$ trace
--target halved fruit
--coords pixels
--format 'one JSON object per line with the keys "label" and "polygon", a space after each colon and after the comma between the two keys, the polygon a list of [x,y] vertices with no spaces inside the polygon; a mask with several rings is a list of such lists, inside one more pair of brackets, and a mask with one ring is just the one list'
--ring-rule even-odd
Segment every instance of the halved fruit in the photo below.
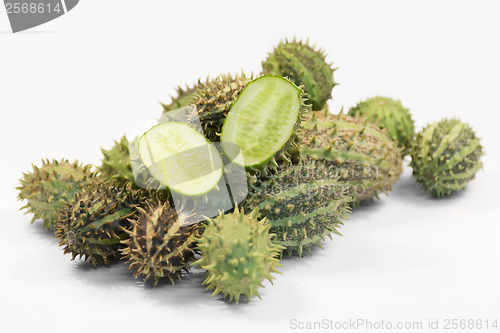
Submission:
{"label": "halved fruit", "polygon": [[185,123],[171,122],[166,122],[155,126],[138,139],[139,156],[154,178],[164,185],[172,190],[184,195],[193,196],[205,194],[217,186],[223,171],[222,159],[217,150],[204,136]]}
{"label": "halved fruit", "polygon": [[242,166],[249,168],[262,167],[278,153],[284,149],[294,134],[294,129],[299,121],[303,107],[302,90],[286,79],[276,76],[263,76],[249,83],[233,105],[224,123],[221,141],[226,155],[238,164],[241,159],[235,160],[241,151],[243,162]]}

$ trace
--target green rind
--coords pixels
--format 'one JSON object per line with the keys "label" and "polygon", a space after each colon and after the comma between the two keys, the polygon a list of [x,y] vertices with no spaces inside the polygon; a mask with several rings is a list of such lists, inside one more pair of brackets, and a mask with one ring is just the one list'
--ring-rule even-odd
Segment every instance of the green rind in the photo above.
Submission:
{"label": "green rind", "polygon": [[315,50],[314,47],[309,46],[308,42],[296,41],[295,39],[291,41],[286,40],[275,47],[272,53],[269,53],[268,58],[262,62],[263,72],[264,75],[277,75],[289,77],[293,82],[299,86],[304,86],[304,90],[308,94],[313,110],[320,110],[326,105],[326,101],[332,97],[331,93],[334,86],[338,84],[334,82],[333,74],[336,69],[332,68],[332,64],[328,64],[325,59],[327,55],[321,50]]}
{"label": "green rind", "polygon": [[413,169],[413,177],[423,189],[430,192],[432,196],[440,198],[465,189],[467,183],[475,178],[476,173],[483,167],[480,157],[484,154],[479,139],[471,127],[457,119],[453,118],[439,121],[428,125],[417,135],[411,151],[412,160],[410,165]]}
{"label": "green rind", "polygon": [[[171,190],[183,195],[194,196],[200,196],[205,194],[217,187],[219,181],[222,176],[222,168],[216,168],[223,165],[219,153],[215,147],[211,146],[207,138],[199,133],[189,125],[185,123],[165,122],[154,126],[138,139],[138,145],[139,157],[148,171],[148,174],[157,181]],[[200,156],[195,149],[203,146],[207,146],[206,159],[214,162],[211,166],[210,172],[201,176],[213,181],[200,191],[190,191],[186,188],[167,184],[166,177],[154,177],[159,173],[166,175],[168,167],[163,161],[161,170],[154,170],[159,166],[151,165],[149,160],[150,156],[141,156],[141,151],[148,151],[150,155],[154,150],[154,145],[160,148],[171,147],[174,151],[181,148],[175,155],[179,155],[182,151],[189,151]],[[171,145],[179,140],[174,140],[166,145],[165,143],[153,142],[148,136],[152,136],[153,131],[162,131],[166,134],[170,133],[170,137],[174,137],[175,132],[173,126],[183,129],[183,137],[189,138],[182,143],[191,143],[197,139],[204,144],[181,147],[175,147]],[[197,165],[192,165],[184,165],[183,171],[189,170],[195,173],[200,172],[200,168],[196,169]],[[182,155],[182,162],[187,162],[192,163],[191,159]],[[154,156],[162,161],[170,156]],[[209,177],[212,173],[218,171],[217,178]],[[179,179],[171,174],[169,178],[179,181]],[[148,146],[140,148],[144,144]],[[176,137],[184,138],[178,135]],[[165,135],[166,139],[169,136]]]}
{"label": "green rind", "polygon": [[[287,165],[291,163],[288,151],[290,147],[295,146],[296,131],[301,121],[310,114],[311,106],[307,104],[307,96],[303,91],[301,87],[298,87],[288,79],[278,76],[269,75],[260,77],[248,84],[258,84],[259,80],[263,80],[267,78],[278,78],[284,82],[293,86],[297,91],[298,102],[296,106],[298,110],[296,119],[291,120],[296,124],[290,132],[288,138],[279,149],[276,149],[269,153],[267,157],[255,163],[247,163],[245,162],[243,166],[250,172],[267,174],[276,170],[280,164],[283,165]],[[273,141],[282,129],[278,128],[272,128],[273,132],[268,134],[265,140]],[[253,138],[255,150],[258,145],[266,149],[266,142],[259,140],[262,138]],[[224,132],[227,127],[228,122],[226,122],[222,130],[222,138],[223,148],[225,142],[234,143],[224,139]],[[247,137],[245,144],[253,139]],[[247,126],[252,126],[254,125],[248,122]],[[234,105],[238,105],[238,99]],[[244,160],[245,158],[244,154],[242,154]],[[239,96],[243,96],[244,92]],[[243,133],[241,137],[245,136]],[[241,113],[241,110],[237,110]]]}
{"label": "green rind", "polygon": [[271,225],[270,232],[276,234],[273,242],[286,248],[286,251],[290,257],[295,251],[301,258],[306,250],[311,255],[311,248],[315,244],[322,248],[321,242],[327,237],[331,237],[332,233],[340,235],[338,228],[347,217],[350,211],[349,202],[353,199],[346,194],[346,190],[323,162],[307,161],[295,166],[289,166],[268,177],[268,180],[259,180],[255,177],[250,177],[249,184],[249,195],[242,205],[246,210],[259,209],[258,217],[267,219]]}
{"label": "green rind", "polygon": [[256,216],[257,210],[246,215],[236,207],[233,213],[219,216],[206,222],[205,231],[198,241],[198,247],[203,257],[192,265],[197,265],[206,270],[206,280],[202,283],[208,285],[207,289],[214,290],[212,296],[222,293],[224,298],[238,303],[241,295],[245,295],[248,301],[255,295],[259,297],[258,288],[262,286],[262,282],[266,279],[271,282],[275,278],[270,274],[279,273],[275,267],[280,266],[277,257],[282,247],[271,242],[273,235],[269,233],[270,224],[263,220],[259,221]]}
{"label": "green rind", "polygon": [[375,96],[359,103],[349,110],[349,115],[354,116],[357,114],[366,118],[377,125],[382,129],[387,129],[391,138],[398,142],[398,147],[403,148],[403,156],[409,154],[411,144],[415,136],[414,123],[409,109],[403,107],[400,101],[385,97]]}

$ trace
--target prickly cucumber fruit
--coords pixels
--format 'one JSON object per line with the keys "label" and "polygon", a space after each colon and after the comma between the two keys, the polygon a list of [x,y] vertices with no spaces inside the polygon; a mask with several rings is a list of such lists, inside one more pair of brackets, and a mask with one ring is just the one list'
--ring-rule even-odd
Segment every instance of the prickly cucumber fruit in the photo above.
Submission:
{"label": "prickly cucumber fruit", "polygon": [[267,180],[259,180],[255,177],[249,177],[249,196],[243,203],[246,210],[259,208],[258,217],[267,219],[271,225],[271,232],[277,235],[273,240],[275,243],[285,247],[290,257],[294,251],[302,258],[304,251],[311,253],[311,249],[314,244],[322,247],[321,242],[327,237],[331,237],[332,233],[340,235],[338,229],[350,211],[348,203],[352,200],[350,196],[346,195],[346,189],[343,184],[338,182],[337,178],[324,162],[307,161],[295,166],[289,166],[280,170],[275,174],[269,176]]}
{"label": "prickly cucumber fruit", "polygon": [[411,151],[412,161],[410,165],[413,169],[413,176],[418,183],[435,197],[440,198],[465,189],[467,183],[475,178],[476,173],[482,168],[481,157],[483,153],[480,141],[471,127],[457,119],[446,119],[427,125],[417,136]]}
{"label": "prickly cucumber fruit", "polygon": [[204,233],[199,240],[199,248],[202,258],[193,264],[206,270],[206,279],[203,283],[208,285],[207,289],[214,290],[212,296],[221,293],[225,297],[238,303],[241,295],[245,295],[249,301],[254,294],[259,297],[258,288],[262,286],[262,282],[266,279],[272,282],[273,278],[272,273],[279,273],[276,268],[279,264],[277,257],[282,247],[272,243],[271,239],[273,235],[269,234],[270,224],[264,219],[258,221],[257,216],[257,211],[253,211],[247,215],[236,207],[233,213],[219,216],[207,221]]}
{"label": "prickly cucumber fruit", "polygon": [[19,192],[18,197],[19,200],[26,200],[27,204],[21,208],[33,214],[32,222],[37,219],[43,219],[43,227],[49,229],[54,227],[57,211],[73,200],[75,193],[87,184],[95,179],[95,175],[91,171],[91,165],[81,165],[76,161],[72,163],[64,159],[59,161],[55,160],[43,160],[43,165],[39,167],[33,165],[33,171],[24,174],[20,181],[20,186],[16,188]]}
{"label": "prickly cucumber fruit", "polygon": [[328,64],[325,60],[326,56],[323,50],[316,50],[306,42],[298,41],[294,40],[290,42],[287,40],[281,43],[269,54],[267,59],[262,62],[263,74],[268,75],[277,75],[289,77],[293,82],[299,86],[304,86],[304,90],[308,95],[313,110],[320,110],[324,108],[327,100],[331,98],[332,89],[336,84],[333,78],[333,74],[336,69],[332,68],[332,64]]}
{"label": "prickly cucumber fruit", "polygon": [[403,148],[403,155],[408,154],[414,137],[414,124],[409,109],[403,107],[400,101],[385,97],[375,96],[359,103],[348,111],[351,116],[358,114],[367,118],[376,124],[382,129],[386,128],[389,132],[390,137],[394,140],[398,142],[398,147]]}

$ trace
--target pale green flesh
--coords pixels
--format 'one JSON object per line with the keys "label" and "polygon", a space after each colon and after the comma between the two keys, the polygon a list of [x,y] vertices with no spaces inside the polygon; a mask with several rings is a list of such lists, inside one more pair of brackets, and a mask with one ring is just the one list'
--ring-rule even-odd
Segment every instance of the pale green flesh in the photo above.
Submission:
{"label": "pale green flesh", "polygon": [[200,195],[208,192],[217,185],[222,175],[222,160],[214,146],[202,135],[185,123],[167,122],[155,126],[139,138],[138,145],[139,156],[154,178],[171,189],[182,194],[191,196]]}
{"label": "pale green flesh", "polygon": [[[281,77],[269,76],[264,76],[248,84],[229,112],[223,127],[221,140],[226,153],[230,159],[236,159],[239,150],[229,144],[234,144],[241,149],[241,155],[245,167],[258,166],[269,160],[283,147],[293,134],[293,130],[298,119],[301,106],[300,89]],[[233,162],[239,164],[240,159]]]}

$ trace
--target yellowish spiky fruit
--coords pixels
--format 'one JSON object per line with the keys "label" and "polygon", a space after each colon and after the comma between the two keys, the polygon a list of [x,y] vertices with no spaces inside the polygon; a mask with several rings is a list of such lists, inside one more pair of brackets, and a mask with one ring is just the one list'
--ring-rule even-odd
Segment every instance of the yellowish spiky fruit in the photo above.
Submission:
{"label": "yellowish spiky fruit", "polygon": [[95,175],[91,171],[91,165],[80,165],[78,161],[70,162],[66,159],[49,161],[50,160],[42,160],[42,167],[33,166],[32,172],[23,173],[23,177],[20,180],[20,186],[16,188],[19,192],[18,197],[19,200],[27,200],[27,204],[20,209],[27,209],[27,213],[33,213],[33,217],[32,222],[38,219],[43,219],[43,228],[53,229],[58,210],[64,207],[74,199],[75,193],[87,184],[95,180]]}
{"label": "yellowish spiky fruit", "polygon": [[196,243],[195,239],[199,234],[200,228],[198,224],[187,225],[183,223],[183,214],[178,212],[167,202],[148,203],[147,209],[138,208],[139,216],[130,220],[133,226],[132,230],[124,229],[129,234],[129,238],[121,242],[126,247],[122,249],[122,258],[126,260],[135,278],[142,277],[144,281],[153,280],[155,285],[163,278],[168,278],[171,282],[182,277],[182,272],[190,272],[190,263],[194,260]]}

